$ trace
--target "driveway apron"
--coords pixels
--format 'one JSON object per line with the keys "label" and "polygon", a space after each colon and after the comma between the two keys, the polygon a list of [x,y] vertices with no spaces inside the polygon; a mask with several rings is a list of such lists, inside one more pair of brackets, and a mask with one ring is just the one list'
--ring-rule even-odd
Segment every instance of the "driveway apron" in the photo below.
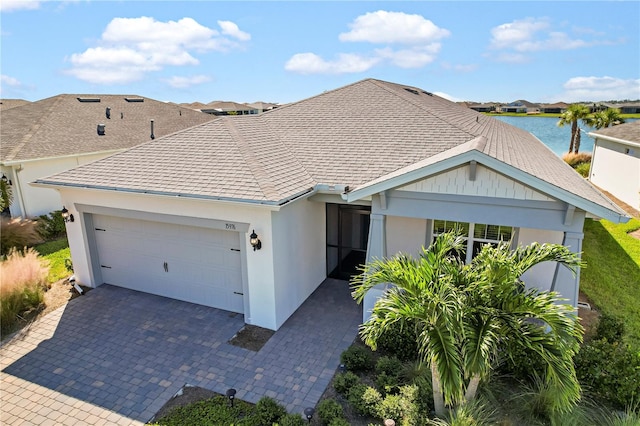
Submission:
{"label": "driveway apron", "polygon": [[227,343],[244,325],[243,315],[107,285],[94,289],[40,320],[2,344],[0,348],[0,424],[141,424],[150,420],[161,407],[186,384],[203,387],[223,394],[229,388],[237,388],[237,398],[254,403],[264,396],[272,397],[284,405],[289,412],[302,413],[305,407],[315,406],[339,364],[340,353],[354,341],[363,311],[352,299],[346,282],[328,278],[267,342],[257,353]]}

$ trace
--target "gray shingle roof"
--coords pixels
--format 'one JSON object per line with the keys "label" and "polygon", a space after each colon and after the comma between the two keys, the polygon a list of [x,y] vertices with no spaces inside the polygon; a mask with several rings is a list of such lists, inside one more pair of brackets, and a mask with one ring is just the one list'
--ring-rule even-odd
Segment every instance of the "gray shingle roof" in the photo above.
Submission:
{"label": "gray shingle roof", "polygon": [[[158,138],[213,119],[210,115],[176,105],[134,95],[81,95],[64,94],[2,111],[0,115],[1,124],[0,135],[2,142],[0,149],[0,161],[7,162],[125,149],[150,140],[150,120],[154,119],[154,135]],[[105,135],[99,136],[97,132],[97,124],[105,124]],[[100,99],[100,102],[80,102],[77,98],[90,99]],[[111,119],[106,118],[106,107],[111,107]],[[142,102],[126,100],[143,100]]]}
{"label": "gray shingle roof", "polygon": [[5,110],[24,105],[29,103],[31,102],[26,100],[20,99],[0,99],[0,110]]}
{"label": "gray shingle roof", "polygon": [[638,143],[640,143],[640,120],[638,120],[633,122],[617,125],[591,132],[590,135],[595,137],[599,136],[603,136],[620,140]]}
{"label": "gray shingle roof", "polygon": [[[257,116],[225,117],[141,146],[103,160],[42,180],[43,183],[168,193],[195,196],[259,201],[278,204],[319,184],[344,184],[354,188],[437,155],[444,158],[458,151],[474,149],[608,209],[619,211],[616,206],[580,176],[530,133],[419,89],[372,79],[367,79],[302,101],[286,105]],[[480,139],[483,143],[467,143]]]}

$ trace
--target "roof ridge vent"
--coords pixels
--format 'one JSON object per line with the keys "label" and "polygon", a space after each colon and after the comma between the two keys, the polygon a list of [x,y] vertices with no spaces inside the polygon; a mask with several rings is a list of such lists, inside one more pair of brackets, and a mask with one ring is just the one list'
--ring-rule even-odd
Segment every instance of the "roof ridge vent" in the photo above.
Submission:
{"label": "roof ridge vent", "polygon": [[415,95],[419,95],[419,91],[415,89],[411,88],[404,87],[406,88],[403,89]]}
{"label": "roof ridge vent", "polygon": [[81,97],[77,97],[77,99],[79,102],[88,103],[100,102],[101,101],[100,98]]}
{"label": "roof ridge vent", "polygon": [[144,98],[138,98],[128,97],[124,97],[125,101],[130,102],[144,102]]}
{"label": "roof ridge vent", "polygon": [[105,135],[105,124],[98,124],[97,127],[97,134],[101,136],[104,135]]}
{"label": "roof ridge vent", "polygon": [[425,91],[423,91],[421,92],[429,96],[433,96],[433,93]]}

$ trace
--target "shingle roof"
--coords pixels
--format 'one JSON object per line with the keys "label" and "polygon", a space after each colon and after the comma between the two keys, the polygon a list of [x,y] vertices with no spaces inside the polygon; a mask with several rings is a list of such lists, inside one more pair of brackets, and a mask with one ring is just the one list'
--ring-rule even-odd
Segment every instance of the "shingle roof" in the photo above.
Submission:
{"label": "shingle roof", "polygon": [[[437,155],[445,157],[460,150],[476,150],[608,209],[618,211],[617,207],[530,133],[416,88],[372,79],[368,79],[254,116],[225,117],[141,146],[103,160],[42,180],[42,183],[167,193],[257,201],[277,204],[318,184],[344,184],[354,188]],[[180,173],[166,175],[168,170],[180,170]],[[480,139],[483,143],[467,143]]]}
{"label": "shingle roof", "polygon": [[[1,111],[0,137],[2,142],[0,149],[0,161],[7,162],[116,150],[132,147],[150,139],[150,120],[154,119],[154,136],[158,138],[213,119],[210,115],[176,105],[134,95],[81,95],[63,94],[14,108]],[[97,131],[97,124],[105,124],[105,134],[100,136]],[[111,119],[106,118],[106,107],[111,108]],[[100,99],[100,102],[87,101]]]}
{"label": "shingle roof", "polygon": [[633,122],[617,125],[591,132],[589,134],[594,137],[602,136],[630,142],[640,143],[640,120],[638,120]]}
{"label": "shingle roof", "polygon": [[5,110],[24,105],[29,103],[31,102],[26,100],[20,99],[0,99],[0,110]]}

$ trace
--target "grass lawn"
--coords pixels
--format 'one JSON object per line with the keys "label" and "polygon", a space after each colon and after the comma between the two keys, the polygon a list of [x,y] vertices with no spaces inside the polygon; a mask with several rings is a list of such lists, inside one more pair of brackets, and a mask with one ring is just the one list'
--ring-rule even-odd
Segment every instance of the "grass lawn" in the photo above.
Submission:
{"label": "grass lawn", "polygon": [[614,224],[605,220],[595,221],[587,219],[584,226],[583,257],[587,266],[581,270],[580,289],[599,310],[615,316],[625,321],[630,343],[640,348],[640,240],[627,234],[640,228],[640,220],[632,219],[626,224]]}
{"label": "grass lawn", "polygon": [[65,263],[67,259],[70,259],[70,251],[68,242],[66,237],[61,239],[46,242],[35,246],[34,248],[43,258],[48,260],[50,265],[50,270],[48,278],[49,282],[52,283],[67,277],[72,274],[67,269]]}

